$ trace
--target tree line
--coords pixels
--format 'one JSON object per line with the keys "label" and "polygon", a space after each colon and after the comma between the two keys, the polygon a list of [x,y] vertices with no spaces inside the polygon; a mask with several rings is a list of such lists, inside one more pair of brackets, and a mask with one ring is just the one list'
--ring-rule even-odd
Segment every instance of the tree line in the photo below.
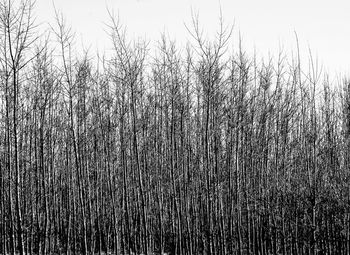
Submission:
{"label": "tree line", "polygon": [[350,80],[332,81],[310,54],[308,67],[301,64],[299,53],[290,60],[282,53],[275,58],[258,61],[256,56],[249,56],[240,45],[234,53],[229,51],[232,30],[221,19],[215,39],[210,40],[204,37],[196,15],[188,29],[192,43],[182,48],[163,35],[152,52],[145,40],[129,40],[118,19],[111,14],[108,31],[113,48],[108,56],[91,57],[89,53],[76,54],[74,33],[60,13],[55,11],[56,23],[46,32],[40,33],[33,16],[34,4],[29,0],[16,1],[1,0],[0,31],[0,254],[162,254],[166,252],[173,254],[349,254],[350,247]]}

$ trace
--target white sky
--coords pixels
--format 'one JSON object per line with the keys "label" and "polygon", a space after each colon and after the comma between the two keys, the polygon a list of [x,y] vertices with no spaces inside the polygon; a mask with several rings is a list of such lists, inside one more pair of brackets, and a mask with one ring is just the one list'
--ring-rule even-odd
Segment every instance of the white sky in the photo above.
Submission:
{"label": "white sky", "polygon": [[161,32],[165,31],[179,43],[184,43],[189,36],[183,23],[190,25],[191,19],[191,8],[199,13],[200,21],[206,33],[213,34],[218,25],[219,10],[220,3],[224,19],[229,24],[234,23],[234,42],[237,42],[240,32],[243,38],[243,46],[251,53],[255,47],[260,56],[266,56],[270,52],[275,56],[282,44],[287,53],[296,50],[294,30],[298,33],[299,40],[302,57],[306,59],[309,45],[314,56],[332,73],[350,74],[350,0],[291,0],[287,1],[281,0],[176,0],[36,0],[36,14],[39,21],[52,22],[54,14],[53,3],[65,16],[68,22],[76,32],[78,42],[83,42],[86,47],[99,48],[108,48],[108,37],[105,31],[106,27],[104,23],[109,21],[106,6],[118,13],[122,22],[126,27],[130,37],[146,37],[151,43],[159,39]]}

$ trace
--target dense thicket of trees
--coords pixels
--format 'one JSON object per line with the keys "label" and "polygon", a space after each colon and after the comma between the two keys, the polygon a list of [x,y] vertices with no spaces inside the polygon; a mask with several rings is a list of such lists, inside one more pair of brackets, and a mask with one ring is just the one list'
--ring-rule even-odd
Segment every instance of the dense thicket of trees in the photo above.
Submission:
{"label": "dense thicket of trees", "polygon": [[162,36],[156,50],[150,53],[146,42],[128,40],[117,19],[111,18],[109,33],[113,46],[113,55],[92,59],[88,53],[78,57],[74,45],[74,35],[60,14],[56,12],[56,22],[49,37],[45,34],[39,36],[32,17],[33,4],[28,0],[17,2],[1,0],[0,24],[0,250],[0,254],[86,254],[110,252],[120,254],[140,253],[205,254],[350,254],[350,81],[332,82],[310,56],[310,66],[301,69],[299,57],[289,61],[282,53],[277,59],[258,62],[255,57],[249,57],[241,48],[230,55],[227,50],[232,32],[221,23],[215,40],[205,40],[195,17],[188,31],[194,42],[187,47],[179,50],[174,42]]}

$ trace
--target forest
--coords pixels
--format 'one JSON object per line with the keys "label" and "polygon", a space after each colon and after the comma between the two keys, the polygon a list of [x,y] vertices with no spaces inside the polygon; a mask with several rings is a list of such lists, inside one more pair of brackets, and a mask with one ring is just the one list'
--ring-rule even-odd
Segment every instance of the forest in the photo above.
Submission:
{"label": "forest", "polygon": [[[87,51],[78,52],[74,29],[68,25],[62,13],[55,11],[56,22],[42,33],[34,16],[35,4],[29,0],[0,0],[0,254],[169,254],[176,255],[207,254],[211,255],[248,254],[350,254],[350,80],[346,78],[332,79],[312,56],[300,56],[298,48],[290,58],[284,53],[262,60],[248,54],[240,43],[235,51],[231,51],[232,28],[219,18],[218,29],[214,39],[205,38],[197,15],[187,27],[190,40],[186,47],[178,47],[175,41],[162,34],[154,48],[145,39],[128,39],[126,29],[110,11],[105,34],[112,46],[110,53],[105,55]],[[306,65],[300,59],[305,57],[309,58]]]}

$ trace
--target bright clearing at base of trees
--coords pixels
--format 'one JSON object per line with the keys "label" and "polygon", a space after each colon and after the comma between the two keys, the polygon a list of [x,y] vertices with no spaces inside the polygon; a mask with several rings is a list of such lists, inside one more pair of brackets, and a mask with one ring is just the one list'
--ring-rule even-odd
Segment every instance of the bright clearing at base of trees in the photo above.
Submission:
{"label": "bright clearing at base of trees", "polygon": [[350,250],[350,82],[346,79],[334,85],[311,58],[310,66],[302,70],[299,58],[288,62],[282,53],[274,64],[270,59],[257,64],[256,58],[247,56],[241,47],[231,55],[227,51],[232,30],[224,25],[221,18],[215,41],[204,39],[196,17],[187,29],[193,40],[189,47],[179,50],[172,41],[162,37],[153,56],[144,41],[128,41],[117,19],[110,15],[109,35],[113,46],[113,54],[102,58],[75,57],[74,34],[57,11],[56,24],[46,33],[40,35],[32,17],[33,5],[31,1],[1,1],[0,19],[0,254],[7,254],[164,254],[348,254]]}

